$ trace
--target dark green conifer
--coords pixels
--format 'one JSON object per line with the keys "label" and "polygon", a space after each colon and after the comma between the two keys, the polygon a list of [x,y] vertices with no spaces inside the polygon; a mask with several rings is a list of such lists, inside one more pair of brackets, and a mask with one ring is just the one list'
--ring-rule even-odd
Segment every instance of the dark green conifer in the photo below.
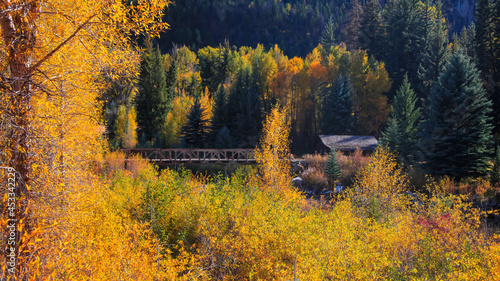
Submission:
{"label": "dark green conifer", "polygon": [[242,148],[253,148],[256,146],[261,128],[262,121],[261,110],[261,104],[259,96],[252,79],[252,73],[250,67],[248,67],[239,73],[235,83],[232,87],[228,98],[227,109],[227,115],[230,119],[227,125],[234,139],[235,146]]}
{"label": "dark green conifer", "polygon": [[138,92],[135,97],[135,101],[137,114],[138,134],[140,136],[144,135],[145,140],[149,142],[162,130],[165,120],[171,106],[171,100],[168,93],[165,73],[161,56],[159,49],[153,47],[149,41],[145,52],[142,56],[138,85]]}
{"label": "dark green conifer", "polygon": [[334,147],[332,147],[327,160],[325,172],[328,178],[333,182],[337,181],[341,176],[342,174],[336,155],[336,152]]}
{"label": "dark green conifer", "polygon": [[344,135],[352,133],[353,129],[353,90],[350,81],[349,76],[343,76],[345,77],[339,76],[339,77],[332,87],[328,88],[325,100],[325,104],[322,108],[323,113],[322,130],[322,134],[333,135]]}
{"label": "dark green conifer", "polygon": [[166,74],[166,81],[167,97],[169,101],[169,110],[173,109],[172,108],[172,102],[174,98],[175,94],[175,88],[177,84],[177,64],[175,59],[173,59]]}
{"label": "dark green conifer", "polygon": [[232,148],[234,145],[233,139],[227,126],[223,126],[217,133],[214,147],[219,149],[223,149]]}
{"label": "dark green conifer", "polygon": [[475,18],[476,32],[475,31],[477,48],[478,63],[477,67],[481,70],[483,77],[488,79],[495,71],[495,53],[494,46],[495,42],[494,33],[494,27],[493,23],[494,19],[494,6],[492,0],[478,0],[476,4]]}
{"label": "dark green conifer", "polygon": [[391,150],[397,152],[398,162],[407,165],[415,164],[416,156],[418,151],[419,137],[419,124],[421,117],[421,110],[416,106],[417,98],[406,76],[402,84],[398,90],[391,108],[391,112],[388,121],[388,125],[386,129],[382,134],[380,141],[381,144],[387,147]]}
{"label": "dark green conifer", "polygon": [[429,98],[429,113],[423,127],[423,136],[421,147],[424,163],[424,167],[427,172],[434,175],[448,175],[459,179],[468,176],[484,176],[487,172],[492,149],[491,101],[487,99],[478,71],[470,59],[461,53],[452,55],[444,71],[440,76],[439,81],[432,89]]}
{"label": "dark green conifer", "polygon": [[383,59],[386,63],[386,67],[390,76],[393,80],[394,84],[401,85],[405,75],[408,75],[411,83],[416,84],[417,73],[420,61],[420,54],[424,46],[426,32],[425,13],[422,13],[422,6],[420,0],[389,0],[384,9],[384,15],[386,30],[383,47],[384,51],[384,55]]}
{"label": "dark green conifer", "polygon": [[383,30],[381,16],[381,8],[379,2],[376,0],[372,0],[367,2],[362,12],[361,17],[358,39],[358,47],[367,51],[370,56],[373,56],[378,59],[382,59],[382,53],[381,46],[383,46],[382,39],[383,41]]}
{"label": "dark green conifer", "polygon": [[433,24],[429,28],[429,33],[426,37],[427,39],[423,43],[425,47],[421,53],[420,64],[418,69],[419,87],[422,97],[426,97],[429,93],[432,86],[439,78],[439,76],[450,55],[449,42],[446,25],[445,26],[444,19],[440,11],[440,6],[437,6],[438,13],[433,20]]}
{"label": "dark green conifer", "polygon": [[186,146],[190,148],[203,148],[205,145],[207,130],[207,122],[206,113],[201,106],[200,99],[196,98],[194,103],[190,109],[188,115],[188,119],[187,123],[181,129],[181,135]]}
{"label": "dark green conifer", "polygon": [[468,28],[464,26],[459,37],[454,33],[453,40],[453,52],[457,52],[461,49],[465,55],[469,56],[477,65],[477,56],[476,52],[477,50],[477,46],[475,36],[475,32],[476,28],[473,22]]}
{"label": "dark green conifer", "polygon": [[[229,130],[227,127],[229,120],[227,113],[227,99],[226,92],[223,86],[224,85],[220,85],[214,99],[213,114],[210,125],[209,144],[210,147],[214,147],[218,137],[217,137],[223,127]],[[230,148],[229,146],[224,148]]]}
{"label": "dark green conifer", "polygon": [[324,30],[323,30],[320,42],[324,49],[328,52],[329,52],[331,47],[335,45],[335,28],[336,30],[332,17],[330,17],[330,18],[326,25],[325,26]]}

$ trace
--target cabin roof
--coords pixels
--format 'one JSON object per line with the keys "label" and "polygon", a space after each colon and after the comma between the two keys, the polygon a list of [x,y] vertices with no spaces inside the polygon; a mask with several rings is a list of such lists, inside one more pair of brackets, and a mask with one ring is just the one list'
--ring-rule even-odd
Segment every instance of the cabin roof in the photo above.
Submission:
{"label": "cabin roof", "polygon": [[320,135],[319,138],[322,143],[326,146],[330,148],[335,147],[336,150],[347,151],[353,151],[359,148],[360,150],[365,151],[374,151],[379,143],[376,138],[372,136],[345,135]]}

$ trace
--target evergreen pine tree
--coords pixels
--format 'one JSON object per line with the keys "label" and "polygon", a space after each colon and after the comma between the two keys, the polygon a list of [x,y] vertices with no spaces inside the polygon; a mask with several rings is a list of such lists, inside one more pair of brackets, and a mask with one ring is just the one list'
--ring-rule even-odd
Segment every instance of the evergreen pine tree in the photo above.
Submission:
{"label": "evergreen pine tree", "polygon": [[324,48],[325,50],[329,52],[331,47],[335,45],[335,29],[336,29],[333,21],[333,17],[329,17],[331,18],[329,20],[325,26],[324,30],[323,30],[320,42]]}
{"label": "evergreen pine tree", "polygon": [[444,23],[444,19],[440,11],[440,5],[437,8],[437,13],[433,19],[433,23],[430,27],[426,42],[424,42],[425,46],[424,50],[421,54],[420,63],[418,71],[419,85],[419,89],[422,97],[426,97],[429,93],[433,83],[437,81],[441,72],[448,59],[450,54],[450,50],[448,47],[449,42],[446,25]]}
{"label": "evergreen pine tree", "polygon": [[250,67],[248,67],[239,73],[235,83],[234,84],[231,89],[227,104],[227,114],[231,119],[227,125],[233,137],[234,142],[237,147],[244,148],[254,148],[256,145],[258,140],[258,136],[261,130],[262,119],[261,112],[261,102],[257,91],[254,86]]}
{"label": "evergreen pine tree", "polygon": [[[224,85],[220,85],[214,99],[213,114],[211,119],[210,128],[210,133],[208,142],[211,147],[214,147],[218,137],[217,137],[223,127],[229,130],[227,127],[229,120],[227,113],[227,101],[226,92],[223,86]],[[229,146],[225,148],[230,148]]]}
{"label": "evergreen pine tree", "polygon": [[475,32],[476,28],[473,22],[468,28],[464,26],[459,37],[454,34],[453,39],[453,52],[457,52],[462,49],[463,53],[468,56],[477,64],[477,56],[476,52],[477,50],[477,46],[475,36]]}
{"label": "evergreen pine tree", "polygon": [[349,76],[345,75],[344,77],[340,76],[339,77],[334,85],[327,90],[325,104],[322,108],[323,113],[322,129],[322,133],[329,135],[344,135],[352,133],[353,129],[353,90],[350,81]]}
{"label": "evergreen pine tree", "polygon": [[135,97],[136,111],[137,112],[138,134],[140,136],[144,135],[145,141],[151,141],[162,129],[171,104],[168,94],[165,73],[160,52],[157,48],[153,49],[151,43],[147,43],[147,47],[145,52],[142,57],[138,85],[138,92]]}
{"label": "evergreen pine tree", "polygon": [[411,83],[415,85],[420,61],[420,54],[424,46],[426,32],[425,13],[422,13],[422,6],[419,0],[391,0],[385,5],[384,14],[386,33],[384,39],[384,54],[383,59],[386,63],[386,67],[390,77],[393,79],[394,84],[401,85],[405,75],[408,75]]}
{"label": "evergreen pine tree", "polygon": [[215,142],[214,147],[219,149],[223,149],[232,148],[234,145],[233,139],[227,126],[223,126],[217,133]]}
{"label": "evergreen pine tree", "polygon": [[432,89],[429,98],[429,111],[427,119],[423,126],[423,133],[421,145],[425,170],[431,174],[438,175],[447,175],[459,178],[470,176],[482,176],[486,174],[489,166],[489,158],[492,152],[491,113],[491,102],[486,98],[486,94],[479,76],[479,72],[469,58],[460,53],[452,55],[444,71],[440,76],[439,81]]}
{"label": "evergreen pine tree", "polygon": [[500,33],[500,5],[499,1],[485,0],[478,0],[476,4],[475,19],[476,28],[475,39],[477,48],[476,52],[477,60],[477,65],[481,72],[485,88],[486,88],[493,103],[494,131],[497,136],[500,134],[500,51],[500,40],[498,40]]}
{"label": "evergreen pine tree", "polygon": [[490,179],[491,184],[495,185],[500,183],[500,146],[497,146],[495,155],[493,169],[491,174]]}
{"label": "evergreen pine tree", "polygon": [[381,17],[381,8],[379,2],[376,0],[370,0],[365,6],[361,15],[360,25],[358,39],[358,47],[367,51],[370,56],[373,56],[378,59],[382,59],[383,33],[383,29]]}
{"label": "evergreen pine tree", "polygon": [[388,121],[388,125],[386,129],[382,134],[380,141],[381,145],[388,147],[393,151],[396,151],[398,156],[398,162],[408,165],[414,164],[418,150],[419,136],[419,124],[421,117],[421,109],[416,107],[417,97],[412,89],[407,77],[405,77],[402,84],[398,90],[391,108],[391,112]]}
{"label": "evergreen pine tree", "polygon": [[493,20],[494,16],[494,7],[491,0],[478,0],[476,4],[475,19],[476,31],[475,36],[477,47],[478,65],[477,65],[486,81],[489,80],[495,71],[495,63],[494,44],[495,44]]}
{"label": "evergreen pine tree", "polygon": [[166,81],[167,97],[169,101],[169,112],[172,108],[172,102],[174,98],[175,94],[175,88],[177,84],[177,64],[175,59],[173,59],[166,74]]}
{"label": "evergreen pine tree", "polygon": [[203,148],[206,140],[207,127],[207,122],[206,113],[202,107],[199,98],[196,98],[194,103],[190,109],[187,122],[181,129],[181,135],[186,146],[190,148]]}
{"label": "evergreen pine tree", "polygon": [[341,176],[342,174],[336,155],[336,152],[334,147],[332,147],[327,160],[325,172],[328,178],[333,182],[337,181]]}

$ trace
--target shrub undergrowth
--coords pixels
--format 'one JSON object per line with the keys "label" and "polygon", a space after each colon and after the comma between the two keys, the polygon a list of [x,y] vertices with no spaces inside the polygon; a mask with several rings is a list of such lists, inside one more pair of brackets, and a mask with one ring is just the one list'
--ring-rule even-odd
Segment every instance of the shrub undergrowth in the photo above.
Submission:
{"label": "shrub undergrowth", "polygon": [[[159,266],[160,272],[168,272],[178,280],[188,279],[207,280],[292,280],[295,273],[299,280],[377,280],[386,279],[409,280],[493,280],[499,278],[500,255],[499,236],[486,236],[479,231],[481,212],[473,208],[464,196],[436,192],[440,183],[429,183],[428,190],[435,190],[427,194],[408,195],[408,179],[396,165],[394,157],[387,151],[379,150],[357,176],[354,187],[343,197],[327,206],[312,204],[291,188],[282,185],[275,193],[263,187],[262,178],[251,174],[245,176],[235,172],[229,179],[222,176],[208,177],[195,177],[188,171],[175,172],[167,169],[158,174],[150,167],[135,174],[127,171],[115,173],[110,184],[115,199],[109,203],[121,216],[133,218],[139,223],[148,225],[159,243],[160,259],[151,266]],[[278,178],[272,177],[274,183]]]}

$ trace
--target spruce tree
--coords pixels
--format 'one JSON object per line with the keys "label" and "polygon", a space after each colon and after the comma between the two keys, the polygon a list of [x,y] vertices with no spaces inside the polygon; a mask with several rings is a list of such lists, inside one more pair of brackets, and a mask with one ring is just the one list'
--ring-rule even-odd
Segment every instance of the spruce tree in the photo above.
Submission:
{"label": "spruce tree", "polygon": [[342,174],[336,155],[336,152],[334,147],[332,145],[332,147],[327,160],[325,172],[328,178],[333,182],[337,181],[341,176]]}
{"label": "spruce tree", "polygon": [[[227,127],[229,120],[227,113],[227,101],[226,92],[223,86],[224,85],[220,85],[214,99],[213,114],[210,125],[209,146],[215,147],[215,143],[218,137],[217,137],[223,127]],[[231,148],[230,146],[225,148]]]}
{"label": "spruce tree", "polygon": [[459,179],[468,176],[483,176],[487,173],[492,147],[491,103],[487,98],[477,69],[470,59],[461,53],[457,53],[452,55],[444,71],[440,76],[439,81],[432,89],[429,98],[429,111],[427,119],[423,126],[423,135],[421,145],[425,171],[434,175],[448,175]]}
{"label": "spruce tree", "polygon": [[396,85],[401,85],[405,75],[408,75],[410,82],[415,85],[420,59],[420,54],[424,46],[426,26],[424,14],[419,0],[390,0],[386,5],[384,11],[384,15],[386,30],[384,38],[384,54],[383,59],[386,63],[386,67],[390,77]]}
{"label": "spruce tree", "polygon": [[323,30],[320,42],[326,51],[329,52],[331,47],[335,45],[335,29],[336,29],[333,21],[333,17],[330,17],[330,18],[326,25],[325,26],[324,30]]}
{"label": "spruce tree", "polygon": [[202,107],[199,98],[196,98],[194,103],[190,109],[187,118],[188,118],[187,122],[181,129],[181,135],[186,146],[190,148],[203,148],[205,144],[206,139],[207,127],[207,122],[206,113]]}
{"label": "spruce tree", "polygon": [[353,90],[350,81],[349,76],[345,75],[344,77],[340,76],[339,77],[332,87],[328,88],[325,99],[325,104],[322,108],[323,113],[322,116],[322,133],[329,135],[345,135],[353,132]]}
{"label": "spruce tree", "polygon": [[235,146],[242,148],[254,148],[256,145],[258,140],[258,136],[261,130],[262,119],[261,112],[261,105],[260,98],[254,84],[250,67],[248,67],[239,73],[235,83],[232,86],[227,104],[227,115],[231,118],[228,122],[228,127],[234,139]]}
{"label": "spruce tree", "polygon": [[174,98],[175,94],[175,88],[177,84],[177,64],[175,58],[174,58],[171,63],[167,72],[166,73],[166,81],[167,97],[169,101],[169,112],[172,108],[172,102]]}
{"label": "spruce tree", "polygon": [[446,25],[445,26],[444,19],[440,11],[440,6],[436,15],[433,19],[433,23],[430,27],[429,33],[427,39],[424,43],[425,48],[421,54],[420,63],[418,70],[419,88],[422,97],[426,97],[429,93],[432,86],[439,78],[440,74],[443,70],[444,65],[446,64],[450,54],[450,50],[448,46],[449,42]]}
{"label": "spruce tree", "polygon": [[417,101],[417,97],[412,89],[407,77],[405,77],[402,84],[398,90],[391,108],[391,112],[388,121],[388,125],[386,129],[382,134],[380,141],[381,145],[388,147],[391,150],[397,152],[398,162],[407,165],[415,164],[416,156],[418,151],[419,137],[419,124],[421,117],[421,111],[416,105]]}
{"label": "spruce tree", "polygon": [[464,26],[459,37],[454,33],[453,40],[453,52],[457,52],[461,49],[465,55],[469,56],[477,65],[477,56],[476,52],[477,50],[477,46],[475,37],[476,28],[473,22],[468,28]]}
{"label": "spruce tree", "polygon": [[362,12],[361,17],[358,39],[358,47],[367,51],[370,56],[373,56],[378,59],[382,59],[383,34],[383,30],[381,16],[381,8],[379,2],[376,0],[372,0],[367,2]]}
{"label": "spruce tree", "polygon": [[153,49],[150,42],[147,44],[146,50],[142,57],[138,85],[138,92],[135,97],[138,127],[137,131],[139,136],[144,136],[146,141],[150,141],[162,130],[165,119],[169,111],[171,105],[171,101],[168,94],[165,73],[160,52],[157,48]]}
{"label": "spruce tree", "polygon": [[229,130],[227,126],[223,126],[217,133],[215,142],[214,147],[220,149],[224,149],[231,148],[234,146],[234,142]]}
{"label": "spruce tree", "polygon": [[478,0],[476,4],[475,19],[476,31],[475,36],[477,47],[478,65],[476,66],[480,69],[483,76],[487,81],[490,77],[495,71],[495,53],[494,46],[495,42],[494,33],[494,27],[493,23],[494,19],[494,7],[491,0]]}

